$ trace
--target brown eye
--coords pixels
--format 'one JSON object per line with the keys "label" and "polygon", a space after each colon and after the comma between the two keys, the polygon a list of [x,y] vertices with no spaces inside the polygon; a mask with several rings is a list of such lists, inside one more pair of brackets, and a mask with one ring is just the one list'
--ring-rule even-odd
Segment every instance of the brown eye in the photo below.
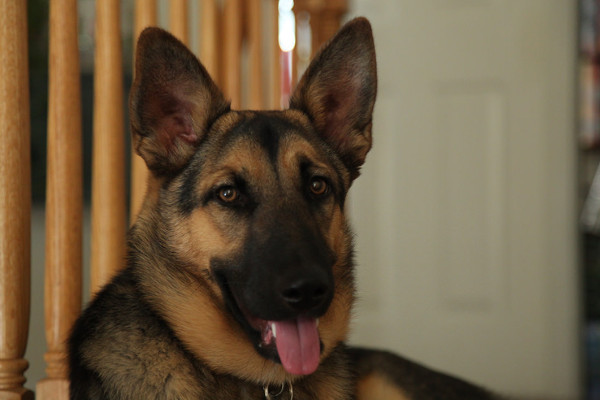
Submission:
{"label": "brown eye", "polygon": [[227,186],[220,188],[217,193],[219,200],[225,203],[229,203],[233,202],[237,200],[239,196],[239,193],[237,189],[231,186]]}
{"label": "brown eye", "polygon": [[312,195],[317,196],[323,196],[329,192],[329,187],[327,183],[323,178],[316,177],[311,179],[309,186]]}

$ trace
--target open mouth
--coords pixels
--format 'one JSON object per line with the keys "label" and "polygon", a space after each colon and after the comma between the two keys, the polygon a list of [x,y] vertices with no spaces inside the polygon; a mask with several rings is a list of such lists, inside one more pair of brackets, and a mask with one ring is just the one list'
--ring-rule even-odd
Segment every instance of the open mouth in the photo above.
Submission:
{"label": "open mouth", "polygon": [[296,375],[308,375],[314,373],[319,364],[321,351],[321,344],[318,329],[318,319],[310,316],[300,315],[293,318],[277,321],[271,321],[259,318],[250,314],[232,292],[225,279],[219,279],[224,296],[229,309],[236,320],[249,336],[258,352],[264,357],[280,363],[288,373]]}
{"label": "open mouth", "polygon": [[[264,347],[272,346],[274,342],[278,359],[286,371],[292,374],[299,375],[306,375],[311,374],[317,369],[320,358],[321,347],[318,330],[318,319],[305,316],[299,316],[295,318],[281,321],[267,321],[254,318],[254,322],[260,327],[261,339],[260,345]],[[253,327],[253,323],[249,322]]]}

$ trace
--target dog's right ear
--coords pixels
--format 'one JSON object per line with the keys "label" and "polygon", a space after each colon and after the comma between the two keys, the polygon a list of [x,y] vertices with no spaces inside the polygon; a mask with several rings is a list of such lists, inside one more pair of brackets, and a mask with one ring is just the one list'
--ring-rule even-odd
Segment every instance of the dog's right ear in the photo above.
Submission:
{"label": "dog's right ear", "polygon": [[290,99],[290,108],[300,110],[307,114],[317,131],[339,156],[348,168],[353,179],[359,175],[359,171],[372,144],[372,116],[377,90],[377,78],[375,48],[370,24],[366,18],[357,18],[344,25],[339,31],[316,55],[300,80]]}
{"label": "dog's right ear", "polygon": [[171,174],[183,167],[194,153],[199,142],[210,126],[218,117],[229,110],[229,104],[196,57],[176,38],[164,30],[157,28],[146,28],[141,34],[137,45],[135,69],[135,79],[131,90],[129,107],[134,147],[136,151],[145,161],[149,169],[157,176]]}

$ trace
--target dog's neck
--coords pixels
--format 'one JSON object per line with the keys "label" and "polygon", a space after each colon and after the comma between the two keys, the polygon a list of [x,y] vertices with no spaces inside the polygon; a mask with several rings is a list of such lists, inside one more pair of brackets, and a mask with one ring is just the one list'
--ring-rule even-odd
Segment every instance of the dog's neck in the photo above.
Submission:
{"label": "dog's neck", "polygon": [[292,399],[345,400],[352,400],[355,386],[353,371],[349,371],[344,345],[340,345],[325,359],[320,367],[314,374],[296,379],[294,382],[286,382],[282,384],[275,384],[267,385],[250,382],[228,375],[215,374],[214,371],[206,371],[206,365],[201,364],[199,368],[203,369],[203,374],[214,374],[215,386],[208,390],[213,390],[210,396],[210,400],[228,400],[232,398],[253,400],[258,399],[285,400]]}

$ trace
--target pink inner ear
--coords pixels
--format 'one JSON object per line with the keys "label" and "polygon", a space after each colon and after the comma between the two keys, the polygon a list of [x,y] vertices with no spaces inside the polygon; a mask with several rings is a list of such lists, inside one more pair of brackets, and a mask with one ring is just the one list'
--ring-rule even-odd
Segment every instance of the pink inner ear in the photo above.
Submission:
{"label": "pink inner ear", "polygon": [[175,144],[176,139],[179,138],[189,144],[194,144],[198,139],[198,135],[194,132],[191,118],[188,114],[180,113],[174,113],[163,117],[160,121],[160,124],[158,128],[158,135],[161,145],[169,151]]}
{"label": "pink inner ear", "polygon": [[349,79],[339,86],[333,86],[328,88],[328,94],[324,97],[322,106],[324,111],[325,135],[339,148],[344,147],[349,140],[349,134],[355,121],[355,116],[353,115],[357,110],[359,101],[357,97],[360,89],[360,81]]}

